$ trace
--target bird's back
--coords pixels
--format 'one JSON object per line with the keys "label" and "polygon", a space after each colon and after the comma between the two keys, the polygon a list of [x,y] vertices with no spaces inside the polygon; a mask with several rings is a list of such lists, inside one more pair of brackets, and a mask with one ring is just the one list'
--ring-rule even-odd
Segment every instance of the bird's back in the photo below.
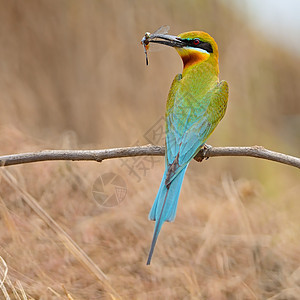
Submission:
{"label": "bird's back", "polygon": [[180,149],[180,161],[183,166],[194,156],[215,128],[224,115],[226,108],[228,96],[228,86],[226,82],[219,82],[218,77],[218,70],[208,63],[202,63],[202,64],[191,66],[181,74],[177,75],[174,80],[168,97],[166,113],[166,136],[167,158],[168,163],[172,163]]}

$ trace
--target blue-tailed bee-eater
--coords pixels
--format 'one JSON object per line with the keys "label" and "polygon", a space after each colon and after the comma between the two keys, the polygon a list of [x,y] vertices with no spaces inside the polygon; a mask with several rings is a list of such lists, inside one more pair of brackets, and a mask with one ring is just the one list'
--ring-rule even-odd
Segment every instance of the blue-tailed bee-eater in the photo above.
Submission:
{"label": "blue-tailed bee-eater", "polygon": [[183,70],[182,74],[178,74],[173,81],[168,96],[165,115],[166,121],[166,132],[165,171],[161,182],[160,187],[149,215],[149,219],[156,221],[153,238],[147,262],[147,264],[150,264],[153,253],[161,227],[165,221],[173,221],[175,218],[180,190],[186,170],[190,161],[194,158],[225,114],[228,98],[228,85],[226,81],[219,81],[218,46],[212,37],[207,33],[200,31],[190,31],[175,36],[164,34],[155,34],[146,33],[142,41],[146,53],[150,43],[158,43],[174,47],[180,56],[183,62]]}

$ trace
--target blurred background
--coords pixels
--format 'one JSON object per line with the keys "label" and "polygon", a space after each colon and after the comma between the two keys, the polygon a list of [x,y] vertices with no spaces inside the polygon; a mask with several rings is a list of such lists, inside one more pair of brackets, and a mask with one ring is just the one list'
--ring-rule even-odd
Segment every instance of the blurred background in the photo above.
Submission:
{"label": "blurred background", "polygon": [[[1,213],[0,254],[6,261],[13,284],[6,287],[10,292],[19,280],[27,294],[35,299],[55,299],[66,298],[63,287],[76,299],[136,299],[272,299],[296,299],[300,293],[299,224],[299,171],[294,168],[263,160],[248,158],[212,158],[200,164],[192,161],[183,185],[176,222],[164,227],[150,268],[145,263],[154,225],[146,219],[159,186],[164,164],[163,159],[112,160],[101,163],[83,162],[48,162],[5,168],[15,177],[14,186],[8,186],[6,173],[0,182]],[[170,35],[192,30],[208,31],[218,43],[220,55],[220,77],[229,83],[230,93],[227,113],[208,143],[214,146],[243,146],[260,145],[272,150],[296,156],[300,156],[300,26],[298,1],[253,1],[191,0],[183,1],[59,0],[0,1],[0,111],[1,155],[48,149],[100,149],[152,143],[163,144],[163,138],[155,136],[162,127],[167,94],[174,76],[182,71],[182,62],[173,49],[149,52],[149,66],[145,65],[144,51],[139,42],[146,31],[152,32],[162,25],[170,25]],[[76,242],[110,279],[113,292],[82,267],[49,226],[45,226],[38,216],[27,206],[17,186],[31,195]],[[127,195],[121,204],[113,208],[102,207],[92,196],[93,183],[106,172],[113,172],[125,181]]]}

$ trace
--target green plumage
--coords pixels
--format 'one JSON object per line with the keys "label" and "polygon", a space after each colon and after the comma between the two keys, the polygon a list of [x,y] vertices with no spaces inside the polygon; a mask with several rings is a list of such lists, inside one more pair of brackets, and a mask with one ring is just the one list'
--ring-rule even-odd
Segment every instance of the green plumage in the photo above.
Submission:
{"label": "green plumage", "polygon": [[218,48],[216,43],[207,33],[195,31],[181,34],[178,37],[168,36],[163,37],[161,43],[175,47],[183,61],[184,67],[183,73],[177,75],[173,81],[168,97],[166,109],[166,141],[165,170],[159,190],[149,215],[149,219],[156,221],[153,238],[148,258],[147,264],[150,264],[156,242],[163,223],[166,221],[173,221],[175,217],[179,195],[185,172],[189,163],[195,156],[223,117],[226,111],[228,96],[228,85],[226,81],[219,82],[218,76],[219,72],[218,63]]}
{"label": "green plumage", "polygon": [[205,62],[191,66],[188,71],[177,75],[174,80],[171,87],[168,98],[166,112],[166,129],[167,165],[171,165],[179,152],[179,166],[175,167],[172,176],[170,176],[170,180],[194,157],[225,114],[228,97],[228,85],[226,81],[218,82],[218,77],[211,64]]}

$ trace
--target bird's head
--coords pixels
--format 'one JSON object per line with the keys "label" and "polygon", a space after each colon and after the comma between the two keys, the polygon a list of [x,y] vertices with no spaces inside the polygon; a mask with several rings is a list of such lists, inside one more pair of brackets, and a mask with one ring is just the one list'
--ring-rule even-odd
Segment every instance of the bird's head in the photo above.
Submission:
{"label": "bird's head", "polygon": [[202,31],[191,31],[189,32],[182,33],[177,36],[157,34],[150,35],[148,39],[148,44],[150,42],[163,44],[169,46],[174,47],[183,60],[184,70],[196,64],[206,61],[212,64],[218,69],[218,47],[216,43],[212,37],[208,34]]}

